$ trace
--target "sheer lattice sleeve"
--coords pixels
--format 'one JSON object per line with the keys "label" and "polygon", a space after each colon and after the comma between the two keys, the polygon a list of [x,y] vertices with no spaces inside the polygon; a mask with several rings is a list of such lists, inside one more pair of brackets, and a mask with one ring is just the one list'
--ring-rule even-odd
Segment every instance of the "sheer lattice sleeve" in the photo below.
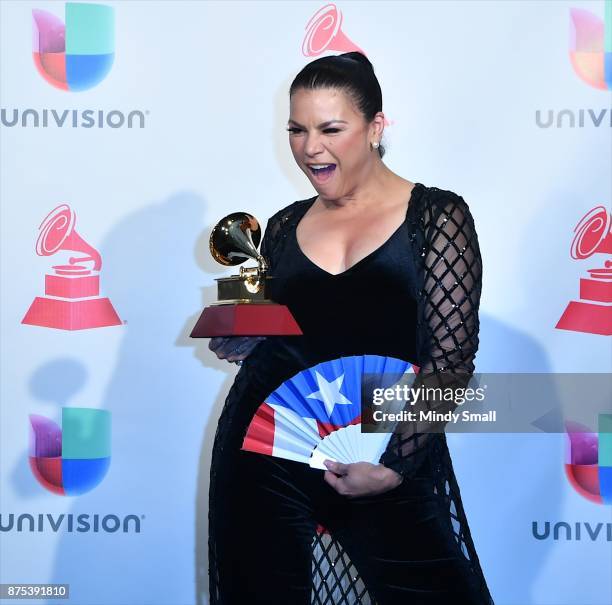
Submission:
{"label": "sheer lattice sleeve", "polygon": [[[474,222],[466,202],[455,193],[436,190],[433,198],[428,200],[415,212],[409,226],[414,255],[417,262],[417,298],[418,302],[417,345],[420,369],[412,387],[443,389],[448,394],[447,389],[462,389],[466,387],[475,369],[474,360],[479,344],[479,321],[478,312],[481,292],[482,262]],[[445,423],[424,420],[427,411],[446,412],[457,407],[453,399],[443,400],[439,397],[425,397],[416,404],[405,406],[416,413],[417,420],[411,423],[405,422],[398,427],[380,461],[405,477],[415,476],[437,434],[443,432]]]}
{"label": "sheer lattice sleeve", "polygon": [[274,214],[267,222],[260,248],[260,252],[266,260],[268,267],[268,273],[273,274],[276,263],[282,251],[282,247],[286,239],[288,231],[294,224],[299,215],[297,211],[302,203],[308,200],[304,200],[293,203]]}
{"label": "sheer lattice sleeve", "polygon": [[275,248],[279,236],[280,228],[279,222],[272,217],[267,222],[263,236],[261,241],[260,250],[261,255],[264,257],[268,266],[268,271],[272,271],[272,265],[274,258],[273,251]]}

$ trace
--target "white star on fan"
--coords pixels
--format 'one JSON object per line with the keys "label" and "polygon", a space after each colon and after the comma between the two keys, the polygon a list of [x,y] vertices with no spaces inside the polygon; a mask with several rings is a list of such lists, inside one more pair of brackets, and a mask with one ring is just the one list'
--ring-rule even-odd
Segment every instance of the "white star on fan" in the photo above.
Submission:
{"label": "white star on fan", "polygon": [[307,398],[317,399],[323,402],[328,414],[330,417],[336,404],[341,405],[350,405],[352,402],[345,397],[340,391],[344,377],[344,373],[333,381],[329,382],[315,370],[317,382],[319,390],[308,395]]}

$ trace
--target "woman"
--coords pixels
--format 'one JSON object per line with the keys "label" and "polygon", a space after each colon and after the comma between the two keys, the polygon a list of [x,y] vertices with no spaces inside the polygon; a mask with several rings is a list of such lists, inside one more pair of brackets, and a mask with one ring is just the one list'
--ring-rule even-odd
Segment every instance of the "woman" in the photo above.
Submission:
{"label": "woman", "polygon": [[289,142],[295,160],[319,195],[294,203],[275,214],[268,222],[261,249],[274,277],[273,300],[288,305],[305,334],[298,337],[214,338],[209,345],[218,357],[242,364],[225,403],[216,434],[211,471],[209,542],[211,604],[307,605],[311,602],[312,541],[318,524],[323,525],[348,554],[376,604],[492,604],[469,531],[444,434],[409,430],[394,435],[379,464],[326,462],[325,473],[304,464],[240,450],[245,431],[256,409],[283,381],[321,362],[351,355],[385,355],[413,362],[421,368],[420,378],[471,374],[478,343],[478,310],[481,286],[481,263],[477,238],[467,204],[457,194],[405,180],[385,166],[380,142],[384,127],[381,90],[369,60],[356,52],[314,60],[297,75],[290,88]]}

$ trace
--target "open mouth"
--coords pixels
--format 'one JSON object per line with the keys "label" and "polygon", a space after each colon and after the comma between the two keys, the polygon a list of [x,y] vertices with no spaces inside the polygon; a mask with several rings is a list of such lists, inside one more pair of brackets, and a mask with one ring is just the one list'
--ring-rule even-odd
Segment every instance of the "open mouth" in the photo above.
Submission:
{"label": "open mouth", "polygon": [[336,168],[336,164],[321,164],[317,165],[309,165],[308,167],[311,173],[315,176],[317,180],[327,180],[332,174]]}

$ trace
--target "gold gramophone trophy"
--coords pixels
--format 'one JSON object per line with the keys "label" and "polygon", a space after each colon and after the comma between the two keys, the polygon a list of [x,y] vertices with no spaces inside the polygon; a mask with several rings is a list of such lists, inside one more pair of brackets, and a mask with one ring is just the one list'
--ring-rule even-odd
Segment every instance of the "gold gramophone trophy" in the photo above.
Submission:
{"label": "gold gramophone trophy", "polygon": [[258,267],[241,267],[239,275],[216,279],[218,290],[218,301],[205,308],[189,336],[194,337],[301,335],[302,332],[287,306],[278,304],[269,299],[268,285],[272,278],[267,273],[268,268],[264,258],[257,250],[261,239],[261,229],[256,218],[245,212],[235,212],[221,219],[212,230],[209,242],[210,252],[214,259],[222,265],[233,266],[243,263],[250,258],[257,261]]}

